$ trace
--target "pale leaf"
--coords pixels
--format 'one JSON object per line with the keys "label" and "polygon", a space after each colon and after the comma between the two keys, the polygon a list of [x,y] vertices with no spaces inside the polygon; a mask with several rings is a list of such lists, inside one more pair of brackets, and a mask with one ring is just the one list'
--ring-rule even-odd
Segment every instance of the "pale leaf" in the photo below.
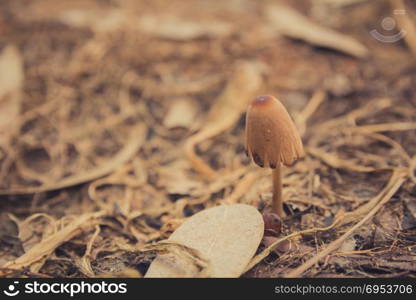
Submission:
{"label": "pale leaf", "polygon": [[188,195],[192,195],[196,191],[200,190],[202,187],[202,182],[187,172],[189,169],[189,164],[188,160],[183,160],[179,159],[171,163],[158,169],[159,177],[158,184],[162,186],[170,194]]}
{"label": "pale leaf", "polygon": [[191,127],[194,123],[197,112],[197,108],[196,104],[192,99],[188,98],[180,98],[173,101],[169,108],[168,112],[165,117],[163,121],[164,126],[169,129],[178,128],[187,128]]}
{"label": "pale leaf", "polygon": [[150,34],[163,38],[178,40],[184,40],[198,38],[204,36],[209,36],[220,37],[225,36],[231,33],[232,29],[231,25],[220,21],[210,22],[186,20],[175,16],[168,15],[162,16],[146,15],[139,18],[138,29]]}
{"label": "pale leaf", "polygon": [[274,4],[268,6],[266,10],[267,18],[271,26],[281,34],[292,38],[302,40],[311,44],[336,50],[359,58],[364,57],[368,54],[367,48],[355,39],[347,35],[335,31],[329,28],[324,27],[311,21],[307,18],[288,6]]}
{"label": "pale leaf", "polygon": [[[252,206],[241,204],[219,206],[203,211],[194,215],[183,224],[172,234],[168,240],[192,249],[196,250],[202,257],[208,261],[207,277],[239,277],[255,253],[261,241],[264,230],[264,223],[261,214]],[[145,277],[196,277],[200,276],[198,268],[191,260],[173,253],[159,255],[152,263]]]}
{"label": "pale leaf", "polygon": [[24,75],[23,72],[23,63],[18,49],[14,45],[9,45],[3,49],[0,55],[0,133],[3,135],[13,129],[13,121],[19,116],[21,105],[21,89],[23,82]]}

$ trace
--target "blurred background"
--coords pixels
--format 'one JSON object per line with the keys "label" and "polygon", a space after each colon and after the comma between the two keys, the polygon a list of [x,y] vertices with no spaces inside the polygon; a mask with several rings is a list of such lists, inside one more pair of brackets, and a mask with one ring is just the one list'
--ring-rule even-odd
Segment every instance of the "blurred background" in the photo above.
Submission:
{"label": "blurred background", "polygon": [[[368,210],[355,210],[368,202],[373,207],[381,193],[392,192],[393,198],[374,220],[341,246],[341,254],[332,256],[323,266],[315,266],[305,276],[384,276],[415,275],[416,181],[414,169],[416,162],[416,64],[416,6],[414,1],[316,0],[279,1],[275,0],[174,0],[170,1],[120,0],[59,1],[51,0],[0,0],[0,264],[5,276],[143,276],[154,255],[138,251],[137,247],[168,237],[186,218],[205,208],[224,203],[248,203],[267,213],[270,207],[270,173],[255,166],[244,154],[244,116],[247,106],[256,95],[271,94],[280,99],[292,116],[302,136],[307,154],[304,160],[284,170],[284,193],[287,217],[283,223],[282,235],[306,228],[329,226],[339,215],[352,211],[343,226],[360,219]],[[275,253],[244,276],[276,277],[299,265],[321,245],[334,240],[346,227],[336,227],[331,231],[298,239],[293,247]],[[11,262],[53,234],[58,234],[54,245],[45,245],[45,256]],[[60,234],[61,228],[77,223],[71,231]],[[6,268],[16,268],[21,271],[6,272]]]}

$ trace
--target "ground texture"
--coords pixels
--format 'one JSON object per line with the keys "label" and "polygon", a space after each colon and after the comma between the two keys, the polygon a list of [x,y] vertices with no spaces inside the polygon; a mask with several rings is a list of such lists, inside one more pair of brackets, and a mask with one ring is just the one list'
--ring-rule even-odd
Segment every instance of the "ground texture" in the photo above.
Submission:
{"label": "ground texture", "polygon": [[[236,1],[110,1],[15,1],[3,0],[0,9],[0,183],[0,271],[3,276],[56,277],[143,276],[160,248],[148,246],[168,237],[188,217],[206,208],[221,204],[242,203],[253,205],[266,215],[270,211],[271,173],[249,161],[244,152],[244,114],[248,103],[258,94],[274,94],[286,106],[302,135],[306,156],[295,164],[284,168],[283,177],[286,216],[281,223],[281,229],[268,233],[258,251],[257,259],[243,277],[303,276],[308,277],[388,277],[416,275],[416,63],[415,4],[410,2],[396,1]],[[385,36],[406,32],[393,43],[381,42],[371,34],[372,29]],[[405,14],[395,15],[397,9],[405,10]]]}

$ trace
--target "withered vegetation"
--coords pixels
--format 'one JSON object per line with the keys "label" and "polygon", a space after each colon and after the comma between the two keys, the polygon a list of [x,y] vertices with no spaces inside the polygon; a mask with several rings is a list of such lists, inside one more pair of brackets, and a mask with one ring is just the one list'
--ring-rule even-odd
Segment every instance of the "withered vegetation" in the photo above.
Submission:
{"label": "withered vegetation", "polygon": [[[248,277],[304,276],[309,277],[387,277],[416,275],[416,63],[415,4],[410,1],[288,1],[118,0],[108,1],[2,0],[0,13],[0,276],[59,277],[142,277],[157,253],[174,250],[189,257],[203,270],[207,263],[195,253],[176,244],[162,243],[188,217],[206,208],[221,204],[242,203],[253,205],[263,213],[270,211],[271,191],[270,173],[255,167],[244,154],[244,114],[248,103],[258,94],[274,94],[288,109],[302,135],[306,157],[289,168],[283,168],[283,195],[286,213],[281,232],[263,242],[244,275]],[[391,16],[392,9],[404,9],[406,14],[397,17],[397,31],[406,30],[408,35],[394,43],[382,43],[371,36],[370,30],[380,29],[381,16]]]}

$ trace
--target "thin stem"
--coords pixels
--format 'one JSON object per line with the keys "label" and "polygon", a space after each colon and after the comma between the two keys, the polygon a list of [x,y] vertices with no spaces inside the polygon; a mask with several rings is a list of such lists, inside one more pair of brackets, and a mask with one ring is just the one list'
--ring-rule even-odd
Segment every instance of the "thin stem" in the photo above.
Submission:
{"label": "thin stem", "polygon": [[272,203],[272,208],[273,212],[277,213],[279,217],[283,217],[283,209],[282,188],[281,169],[281,165],[282,164],[278,163],[275,169],[272,169],[273,190]]}

